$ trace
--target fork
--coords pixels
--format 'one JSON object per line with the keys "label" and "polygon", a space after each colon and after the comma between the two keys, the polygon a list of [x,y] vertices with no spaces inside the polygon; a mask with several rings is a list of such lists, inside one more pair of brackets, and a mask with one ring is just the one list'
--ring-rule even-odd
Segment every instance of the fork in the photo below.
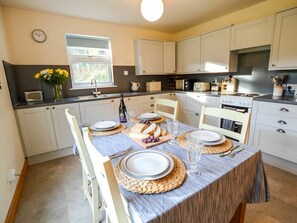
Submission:
{"label": "fork", "polygon": [[234,156],[245,149],[246,148],[243,148],[227,155],[233,158],[236,157]]}
{"label": "fork", "polygon": [[118,157],[123,156],[129,153],[133,150],[133,147],[131,146],[126,150],[117,152],[109,156],[110,159],[113,159]]}

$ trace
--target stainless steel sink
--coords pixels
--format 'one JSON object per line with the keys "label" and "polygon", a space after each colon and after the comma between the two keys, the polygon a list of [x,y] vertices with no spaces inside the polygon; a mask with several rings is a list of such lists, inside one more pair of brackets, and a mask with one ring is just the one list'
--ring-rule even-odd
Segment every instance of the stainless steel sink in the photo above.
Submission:
{"label": "stainless steel sink", "polygon": [[85,100],[98,99],[102,98],[117,97],[121,95],[118,94],[102,94],[95,96],[96,95],[92,95],[78,96],[75,98],[78,100]]}

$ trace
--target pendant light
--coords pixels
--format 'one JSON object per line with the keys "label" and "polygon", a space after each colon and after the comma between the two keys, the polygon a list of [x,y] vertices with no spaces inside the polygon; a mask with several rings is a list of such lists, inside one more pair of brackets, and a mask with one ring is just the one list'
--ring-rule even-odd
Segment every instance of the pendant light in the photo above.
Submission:
{"label": "pendant light", "polygon": [[148,21],[150,22],[154,22],[161,18],[162,14],[163,14],[164,8],[163,1],[161,0],[142,0],[141,5],[141,13],[144,18]]}

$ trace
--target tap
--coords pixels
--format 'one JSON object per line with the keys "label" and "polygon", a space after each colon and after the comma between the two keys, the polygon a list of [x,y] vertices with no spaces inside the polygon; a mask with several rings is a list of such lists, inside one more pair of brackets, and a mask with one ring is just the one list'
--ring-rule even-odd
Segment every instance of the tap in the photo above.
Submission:
{"label": "tap", "polygon": [[97,85],[97,81],[94,77],[91,81],[91,85],[95,84],[95,91],[93,91],[94,97],[98,97],[96,96],[102,93],[99,91],[98,90]]}

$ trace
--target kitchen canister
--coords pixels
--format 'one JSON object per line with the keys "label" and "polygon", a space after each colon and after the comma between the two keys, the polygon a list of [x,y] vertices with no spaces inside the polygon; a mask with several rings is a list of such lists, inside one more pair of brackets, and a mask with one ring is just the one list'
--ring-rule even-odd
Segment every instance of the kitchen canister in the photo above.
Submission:
{"label": "kitchen canister", "polygon": [[279,97],[283,96],[284,91],[284,87],[282,85],[278,86],[280,85],[275,85],[273,91],[273,96],[275,97]]}

